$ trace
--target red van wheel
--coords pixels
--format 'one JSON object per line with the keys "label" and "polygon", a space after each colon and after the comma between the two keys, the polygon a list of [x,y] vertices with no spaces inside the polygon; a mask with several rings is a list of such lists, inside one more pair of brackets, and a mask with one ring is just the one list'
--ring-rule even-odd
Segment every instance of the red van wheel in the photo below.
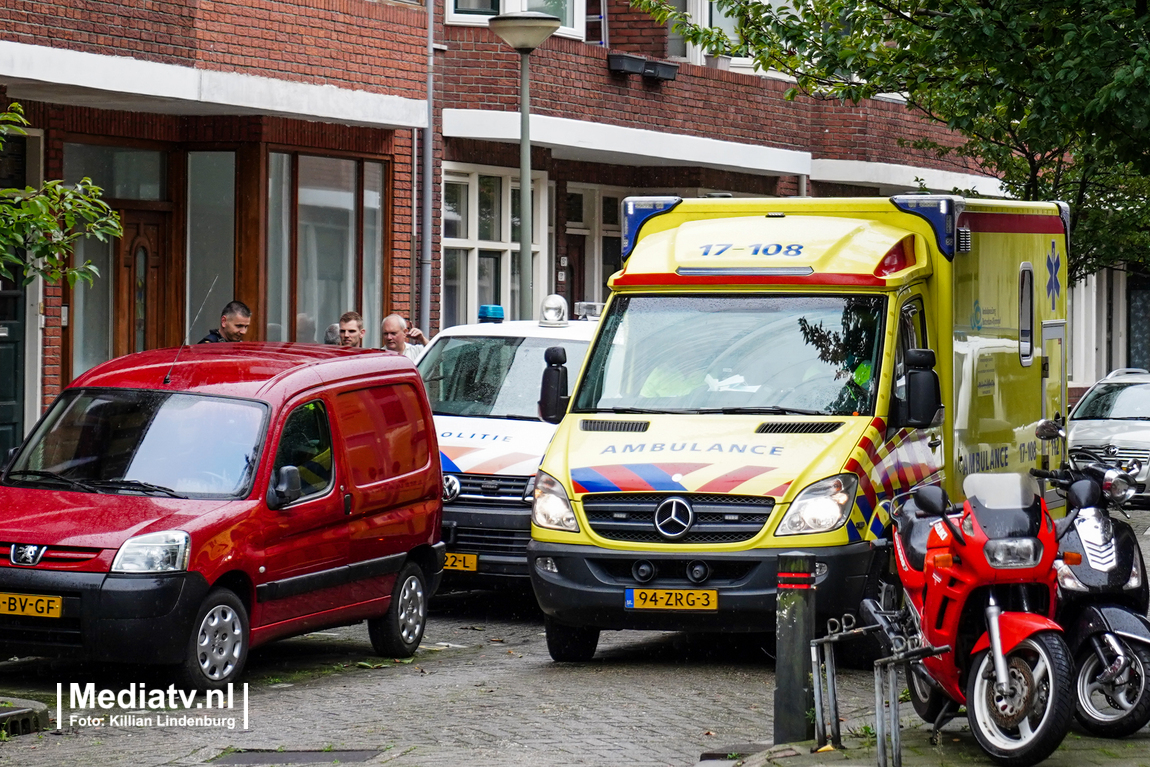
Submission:
{"label": "red van wheel", "polygon": [[246,662],[249,645],[249,618],[242,602],[231,590],[214,589],[205,599],[193,624],[193,631],[188,641],[185,659],[181,667],[183,680],[190,689],[221,689],[238,678]]}
{"label": "red van wheel", "polygon": [[367,620],[368,633],[374,650],[380,656],[396,658],[406,658],[414,655],[422,639],[426,623],[428,597],[424,575],[420,567],[413,563],[408,563],[397,575],[388,611],[383,617]]}

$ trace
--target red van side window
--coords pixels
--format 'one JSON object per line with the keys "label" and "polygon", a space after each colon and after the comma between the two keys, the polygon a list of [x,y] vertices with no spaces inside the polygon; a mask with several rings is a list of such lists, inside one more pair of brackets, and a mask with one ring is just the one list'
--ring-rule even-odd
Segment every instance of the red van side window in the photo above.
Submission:
{"label": "red van side window", "polygon": [[416,390],[410,385],[398,384],[358,390],[341,394],[337,397],[336,408],[341,433],[348,453],[353,483],[359,488],[423,468],[430,460],[428,426],[424,419]]}

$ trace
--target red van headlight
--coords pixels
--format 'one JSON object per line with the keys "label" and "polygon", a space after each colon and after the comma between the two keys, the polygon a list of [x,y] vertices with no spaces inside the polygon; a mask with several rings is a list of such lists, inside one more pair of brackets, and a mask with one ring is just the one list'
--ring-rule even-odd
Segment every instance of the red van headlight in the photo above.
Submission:
{"label": "red van headlight", "polygon": [[111,571],[123,573],[146,573],[186,571],[190,552],[190,536],[186,532],[178,530],[147,534],[130,539],[121,546],[112,563]]}

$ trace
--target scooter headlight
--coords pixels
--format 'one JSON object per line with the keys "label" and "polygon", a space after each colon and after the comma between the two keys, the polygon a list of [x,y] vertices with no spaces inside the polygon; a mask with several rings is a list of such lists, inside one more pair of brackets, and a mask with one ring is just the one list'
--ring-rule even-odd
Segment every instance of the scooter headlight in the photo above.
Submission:
{"label": "scooter headlight", "polygon": [[1131,500],[1135,494],[1136,490],[1133,480],[1131,476],[1117,469],[1109,469],[1105,473],[1102,485],[1103,491],[1113,503],[1121,505]]}
{"label": "scooter headlight", "polygon": [[579,526],[567,495],[561,483],[541,470],[536,477],[532,510],[532,521],[537,527],[570,532],[579,532]]}
{"label": "scooter headlight", "polygon": [[858,478],[853,474],[841,474],[812,484],[805,488],[790,506],[776,531],[775,535],[791,535],[829,532],[842,526],[848,518],[853,507]]}
{"label": "scooter headlight", "polygon": [[1043,549],[1042,544],[1035,538],[1007,538],[990,540],[984,545],[984,553],[988,562],[992,567],[1003,569],[1033,567],[1041,560]]}
{"label": "scooter headlight", "polygon": [[1135,589],[1140,587],[1142,582],[1141,565],[1141,557],[1134,555],[1130,576],[1124,588],[1127,589]]}
{"label": "scooter headlight", "polygon": [[1077,578],[1070,566],[1066,565],[1061,559],[1057,559],[1054,564],[1057,574],[1058,585],[1065,590],[1086,592],[1089,589]]}

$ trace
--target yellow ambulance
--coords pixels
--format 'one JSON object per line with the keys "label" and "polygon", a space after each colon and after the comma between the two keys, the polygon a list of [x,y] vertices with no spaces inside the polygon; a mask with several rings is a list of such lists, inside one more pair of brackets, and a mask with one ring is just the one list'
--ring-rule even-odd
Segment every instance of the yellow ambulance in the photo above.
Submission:
{"label": "yellow ambulance", "polygon": [[576,661],[593,657],[601,630],[773,631],[778,553],[800,551],[815,555],[818,622],[855,611],[863,596],[893,602],[898,584],[891,568],[891,502],[918,483],[941,483],[957,501],[968,472],[1019,471],[1061,460],[1032,433],[1037,421],[1066,414],[1067,205],[910,194],[884,198],[681,199],[677,197],[633,197],[623,201],[625,267],[611,278],[612,296],[570,399],[562,353],[548,354],[540,405],[543,418],[560,423],[537,474],[528,552],[533,589],[544,612],[549,650],[555,660]]}

